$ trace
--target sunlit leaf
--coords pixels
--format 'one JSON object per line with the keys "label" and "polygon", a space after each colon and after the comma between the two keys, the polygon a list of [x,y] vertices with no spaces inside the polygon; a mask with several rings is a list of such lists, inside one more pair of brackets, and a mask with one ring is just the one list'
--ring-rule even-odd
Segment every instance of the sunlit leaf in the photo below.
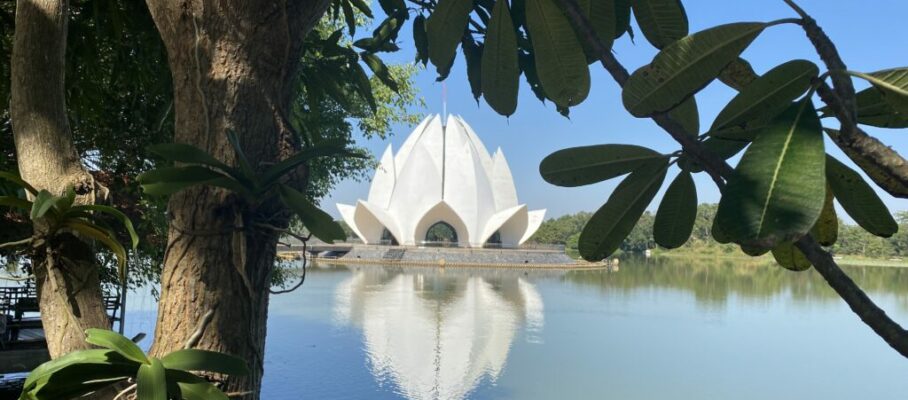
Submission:
{"label": "sunlit leaf", "polygon": [[30,215],[30,219],[35,220],[42,218],[49,212],[60,199],[60,197],[56,197],[46,190],[40,190],[32,203],[32,207]]}
{"label": "sunlit leaf", "polygon": [[540,172],[543,178],[548,182],[559,186],[570,187],[586,185],[617,177],[631,172],[646,163],[665,158],[662,154],[641,146],[616,144],[607,144],[570,148],[556,151],[545,158],[540,165]]}
{"label": "sunlit leaf", "polygon": [[72,352],[50,361],[44,363],[31,371],[24,384],[21,399],[70,399],[96,390],[115,382],[124,380],[135,375],[140,364],[125,358],[113,351],[104,349],[91,349]]}
{"label": "sunlit leaf", "polygon": [[898,113],[902,115],[908,115],[908,68],[899,68],[867,73],[855,73],[853,74],[868,81],[881,92],[883,99]]}
{"label": "sunlit leaf", "polygon": [[[835,210],[833,193],[831,188],[827,184],[826,192],[826,196],[821,214],[811,231],[811,234],[821,246],[832,246],[837,241],[838,235],[838,218]],[[827,166],[827,175],[830,172]]]}
{"label": "sunlit leaf", "polygon": [[497,0],[493,9],[491,18],[487,30],[482,60],[482,75],[481,79],[482,91],[486,101],[492,109],[501,115],[508,116],[516,111],[520,72],[518,64],[518,57],[516,33],[510,14],[507,0]]}
{"label": "sunlit leaf", "polygon": [[881,91],[875,87],[871,87],[857,93],[855,99],[856,103],[857,123],[884,128],[894,128],[898,129],[908,127],[908,116],[897,113],[893,107],[885,100]]}
{"label": "sunlit leaf", "polygon": [[843,208],[854,220],[859,225],[872,234],[883,237],[890,237],[898,230],[898,226],[888,209],[870,185],[868,185],[858,173],[832,157],[827,155],[826,162],[826,177],[833,194]]}
{"label": "sunlit leaf", "polygon": [[122,223],[130,237],[132,248],[135,249],[139,243],[139,238],[129,217],[120,211],[112,207],[103,205],[82,205],[73,207],[72,211],[90,211],[108,214],[114,217]]}
{"label": "sunlit leaf", "polygon": [[772,69],[749,84],[722,109],[712,125],[711,130],[717,130],[760,118],[773,118],[790,106],[791,102],[807,92],[811,85],[811,80],[817,76],[819,72],[818,67],[810,61],[804,60],[793,60],[780,65]]}
{"label": "sunlit leaf", "polygon": [[631,231],[659,189],[665,177],[668,164],[666,160],[656,160],[645,163],[630,174],[615,188],[608,200],[589,220],[581,233],[578,243],[579,252],[584,259],[591,261],[601,260],[609,256],[616,250]]}
{"label": "sunlit leaf", "polygon": [[716,217],[722,231],[735,242],[741,244],[744,251],[752,255],[761,254],[781,244],[797,240],[812,228],[822,210],[825,194],[824,175],[825,167],[822,131],[812,103],[806,101],[793,104],[756,137],[737,165],[723,192]]}
{"label": "sunlit leaf", "polygon": [[573,29],[567,19],[553,0],[526,0],[526,11],[527,25],[535,54],[536,71],[546,96],[563,109],[579,104],[587,97],[590,87],[590,77],[586,57]]}
{"label": "sunlit leaf", "polygon": [[165,370],[160,360],[152,358],[149,363],[140,365],[136,379],[137,387],[137,400],[167,400],[167,388]]}
{"label": "sunlit leaf", "polygon": [[665,248],[672,249],[682,246],[689,238],[693,230],[697,212],[697,196],[695,184],[690,173],[682,171],[669,186],[664,194],[657,211],[653,227],[653,236],[656,243]]}
{"label": "sunlit leaf", "polygon": [[237,376],[248,375],[249,371],[245,362],[240,358],[225,354],[216,352],[196,349],[183,349],[168,354],[161,359],[164,366],[169,369],[174,369],[190,371],[204,371]]}
{"label": "sunlit leaf", "polygon": [[393,91],[396,92],[399,90],[399,86],[394,80],[389,70],[382,60],[377,56],[373,54],[364,52],[360,54],[363,60],[381,82]]}
{"label": "sunlit leaf", "polygon": [[683,6],[680,0],[632,0],[632,6],[634,15],[644,36],[656,48],[660,49],[688,35],[688,19]]}
{"label": "sunlit leaf", "polygon": [[737,58],[767,25],[762,23],[733,23],[708,29],[683,38],[665,47],[653,60],[650,64],[639,69],[633,73],[625,85],[622,94],[624,105],[633,115],[641,117],[670,109],[701,89],[718,76],[725,66]]}
{"label": "sunlit leaf", "polygon": [[108,330],[91,328],[86,330],[86,342],[101,347],[116,351],[124,357],[138,363],[148,363],[149,361],[144,352],[133,342],[124,336],[112,331]]}
{"label": "sunlit leaf", "polygon": [[804,271],[809,269],[812,265],[805,255],[791,243],[783,243],[772,249],[772,254],[777,263],[784,268],[794,271]]}
{"label": "sunlit leaf", "polygon": [[63,227],[100,242],[106,247],[112,251],[117,259],[118,263],[118,272],[120,280],[125,282],[126,276],[125,268],[127,259],[127,254],[126,250],[116,239],[112,233],[98,226],[80,219],[67,219],[62,224]]}

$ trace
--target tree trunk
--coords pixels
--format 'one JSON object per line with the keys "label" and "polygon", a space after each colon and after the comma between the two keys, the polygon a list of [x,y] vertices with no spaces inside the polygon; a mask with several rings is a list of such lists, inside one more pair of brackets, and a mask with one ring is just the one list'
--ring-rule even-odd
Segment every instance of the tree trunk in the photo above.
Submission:
{"label": "tree trunk", "polygon": [[[45,189],[55,194],[62,194],[68,186],[73,186],[78,195],[77,202],[84,204],[93,202],[96,187],[93,178],[82,167],[79,155],[75,148],[66,118],[64,79],[68,7],[65,0],[18,0],[16,11],[14,40],[11,61],[11,95],[10,110],[19,170],[24,179],[40,190]],[[50,356],[56,357],[74,350],[89,347],[84,341],[84,330],[91,327],[108,328],[109,323],[102,300],[99,278],[99,265],[90,246],[69,234],[49,239],[42,248],[36,249],[32,258],[39,295],[39,304]],[[47,227],[35,225],[36,235]],[[69,262],[66,268],[60,268],[64,258]]]}
{"label": "tree trunk", "polygon": [[[301,54],[303,38],[323,14],[328,4],[326,0],[290,0],[282,2],[217,1],[199,0],[146,0],[166,47],[174,83],[175,141],[200,147],[228,164],[236,164],[235,155],[226,138],[226,130],[237,133],[246,156],[256,170],[289,156],[297,149],[296,139],[285,123],[284,116],[294,92],[292,84]],[[275,261],[277,233],[251,229],[255,222],[266,222],[278,226],[286,226],[289,214],[274,200],[254,207],[228,191],[201,186],[171,196],[169,207],[171,218],[161,284],[162,292],[152,353],[161,355],[183,347],[205,313],[214,309],[213,318],[204,330],[196,347],[229,353],[244,358],[253,372],[249,377],[227,377],[224,387],[227,392],[250,392],[244,398],[257,400],[262,376],[270,275]]]}

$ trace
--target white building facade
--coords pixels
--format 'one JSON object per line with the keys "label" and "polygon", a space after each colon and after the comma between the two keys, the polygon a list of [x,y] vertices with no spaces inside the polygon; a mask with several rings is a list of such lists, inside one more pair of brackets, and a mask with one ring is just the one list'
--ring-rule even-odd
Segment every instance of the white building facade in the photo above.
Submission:
{"label": "white building facade", "polygon": [[367,200],[360,200],[354,205],[337,204],[341,216],[357,236],[366,244],[394,243],[402,245],[422,245],[428,243],[427,234],[434,227],[440,224],[455,232],[456,244],[462,247],[480,247],[489,246],[516,247],[531,237],[543,221],[545,210],[528,210],[525,204],[518,204],[515,186],[506,160],[500,148],[491,156],[468,123],[458,116],[451,115],[443,125],[441,116],[433,115],[423,120],[409,136],[395,155],[390,144],[382,156],[371,185]]}

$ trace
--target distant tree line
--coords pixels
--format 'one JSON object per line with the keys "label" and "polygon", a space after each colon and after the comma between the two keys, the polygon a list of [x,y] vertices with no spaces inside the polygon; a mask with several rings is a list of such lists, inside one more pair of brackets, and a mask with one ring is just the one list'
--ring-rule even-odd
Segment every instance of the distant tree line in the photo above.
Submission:
{"label": "distant tree line", "polygon": [[[899,224],[899,232],[888,238],[880,238],[853,224],[847,224],[840,220],[839,226],[838,241],[828,249],[835,255],[850,255],[879,258],[908,257],[908,212],[896,212],[896,219]],[[546,220],[530,240],[531,242],[545,244],[563,244],[569,252],[573,253],[577,251],[579,235],[593,213],[584,211]],[[711,238],[711,228],[718,204],[699,204],[692,236],[682,248],[701,250],[710,253],[733,253],[738,248],[734,245],[718,243]],[[632,231],[619,247],[622,252],[642,252],[647,249],[653,249],[657,247],[653,237],[653,229],[654,215],[647,210],[642,216]]]}

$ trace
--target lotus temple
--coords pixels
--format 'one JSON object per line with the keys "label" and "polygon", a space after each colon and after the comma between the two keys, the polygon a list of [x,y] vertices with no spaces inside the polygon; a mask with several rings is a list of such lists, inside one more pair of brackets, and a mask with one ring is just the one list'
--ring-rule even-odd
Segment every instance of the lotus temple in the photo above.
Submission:
{"label": "lotus temple", "polygon": [[437,114],[426,118],[416,127],[397,151],[390,144],[381,157],[366,199],[361,199],[352,204],[337,204],[340,215],[362,244],[352,247],[343,260],[408,261],[425,264],[438,262],[496,264],[557,264],[574,263],[561,251],[521,248],[543,222],[545,210],[532,210],[518,201],[516,188],[505,155],[500,148],[491,155],[471,127],[459,116],[451,115],[445,120]]}

